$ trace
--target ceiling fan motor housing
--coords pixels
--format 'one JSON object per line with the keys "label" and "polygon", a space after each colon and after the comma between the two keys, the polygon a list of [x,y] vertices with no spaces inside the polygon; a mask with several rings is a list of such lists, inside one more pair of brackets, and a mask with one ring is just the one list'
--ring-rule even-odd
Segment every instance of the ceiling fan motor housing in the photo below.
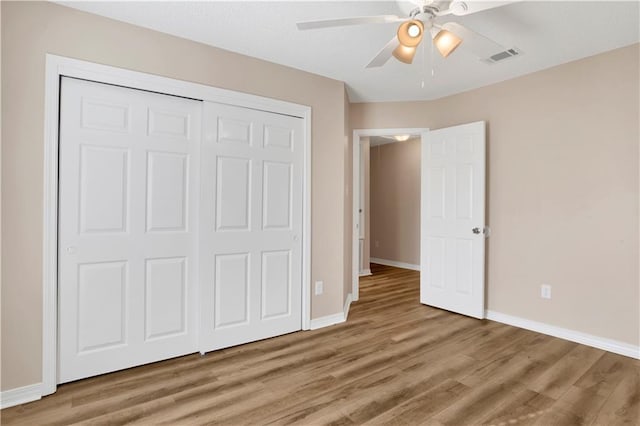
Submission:
{"label": "ceiling fan motor housing", "polygon": [[434,19],[437,15],[439,11],[437,7],[428,5],[430,6],[425,6],[413,9],[409,14],[410,18],[424,21]]}

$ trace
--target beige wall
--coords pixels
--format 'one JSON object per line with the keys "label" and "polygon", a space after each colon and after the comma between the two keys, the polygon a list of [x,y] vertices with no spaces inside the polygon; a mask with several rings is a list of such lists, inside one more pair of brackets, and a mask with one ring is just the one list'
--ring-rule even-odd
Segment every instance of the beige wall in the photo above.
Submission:
{"label": "beige wall", "polygon": [[351,139],[349,123],[349,113],[350,109],[348,95],[345,87],[344,94],[344,108],[345,112],[344,125],[344,201],[344,205],[343,216],[344,214],[343,243],[344,260],[343,269],[343,303],[352,291],[352,240],[353,218],[353,192],[351,187],[353,168],[353,154],[351,148]]}
{"label": "beige wall", "polygon": [[44,74],[45,54],[50,53],[284,100],[312,106],[312,281],[324,280],[324,294],[312,298],[312,314],[314,318],[341,312],[343,304],[345,246],[343,235],[345,218],[342,192],[345,185],[345,90],[344,83],[127,24],[88,14],[51,3],[2,1],[1,5],[2,33],[2,272],[2,345],[1,388],[5,390],[41,382],[42,239]]}
{"label": "beige wall", "polygon": [[420,264],[420,195],[421,147],[421,138],[413,138],[406,141],[373,146],[370,153],[370,236],[371,257],[416,265]]}
{"label": "beige wall", "polygon": [[[639,44],[630,46],[480,89],[430,102],[352,104],[350,117],[352,128],[428,127],[434,129],[481,120],[488,122],[488,222],[493,232],[487,244],[487,309],[637,345],[640,341],[639,210]],[[544,300],[539,297],[541,283],[552,284],[552,300]]]}

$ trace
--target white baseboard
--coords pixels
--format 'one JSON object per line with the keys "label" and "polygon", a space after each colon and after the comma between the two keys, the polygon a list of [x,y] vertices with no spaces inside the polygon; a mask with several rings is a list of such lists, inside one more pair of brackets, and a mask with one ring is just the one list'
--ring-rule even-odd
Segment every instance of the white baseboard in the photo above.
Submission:
{"label": "white baseboard", "polygon": [[411,264],[402,262],[377,258],[370,258],[370,262],[387,266],[391,266],[400,268],[413,270],[420,271],[420,265]]}
{"label": "white baseboard", "polygon": [[640,347],[626,343],[589,334],[547,324],[498,312],[487,310],[485,313],[485,317],[490,320],[537,332],[593,347],[626,356],[640,360]]}
{"label": "white baseboard", "polygon": [[352,296],[350,292],[346,298],[342,313],[338,313],[310,320],[310,329],[313,330],[326,327],[344,322],[346,321],[349,313],[350,305],[352,302]]}
{"label": "white baseboard", "polygon": [[371,276],[372,274],[372,273],[370,269],[360,270],[359,275],[360,277],[367,276]]}
{"label": "white baseboard", "polygon": [[41,383],[34,384],[21,387],[0,392],[0,409],[2,409],[30,402],[41,399],[42,395],[41,392]]}
{"label": "white baseboard", "polygon": [[353,294],[349,293],[346,298],[343,308],[343,312],[344,320],[345,322],[347,320],[350,308],[350,306],[352,302],[352,295]]}
{"label": "white baseboard", "polygon": [[[41,399],[42,395],[42,383],[35,384],[0,392],[0,409],[8,408],[13,406],[30,402]],[[346,298],[343,308],[343,312],[311,320],[309,329],[313,330],[341,323],[347,320],[353,295],[349,293]]]}

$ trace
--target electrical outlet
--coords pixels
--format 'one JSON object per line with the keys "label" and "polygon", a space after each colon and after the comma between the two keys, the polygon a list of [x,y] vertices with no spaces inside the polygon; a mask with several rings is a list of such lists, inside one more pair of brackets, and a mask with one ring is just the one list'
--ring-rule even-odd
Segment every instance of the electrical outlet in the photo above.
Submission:
{"label": "electrical outlet", "polygon": [[544,299],[551,299],[551,285],[546,284],[542,284],[540,290],[540,297]]}
{"label": "electrical outlet", "polygon": [[379,248],[379,242],[377,239],[375,242],[375,247],[378,248]]}
{"label": "electrical outlet", "polygon": [[316,281],[315,284],[315,295],[319,295],[323,294],[323,281]]}

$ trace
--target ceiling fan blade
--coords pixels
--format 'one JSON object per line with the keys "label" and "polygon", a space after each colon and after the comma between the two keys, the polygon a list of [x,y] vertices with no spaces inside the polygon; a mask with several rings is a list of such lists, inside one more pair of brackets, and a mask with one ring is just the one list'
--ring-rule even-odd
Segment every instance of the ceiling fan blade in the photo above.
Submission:
{"label": "ceiling fan blade", "polygon": [[495,54],[506,50],[506,48],[498,43],[480,34],[475,32],[460,24],[455,22],[447,22],[441,27],[460,37],[463,41],[459,48],[461,48],[472,53],[482,59],[488,58]]}
{"label": "ceiling fan blade", "polygon": [[452,0],[447,9],[440,12],[436,15],[441,16],[452,14],[458,16],[463,16],[503,6],[520,1],[522,0],[513,0],[507,1],[503,0],[497,1],[469,0]]}
{"label": "ceiling fan blade", "polygon": [[371,24],[390,23],[403,21],[403,19],[395,15],[380,15],[376,16],[368,16],[344,18],[325,20],[314,21],[298,22],[297,26],[299,30],[306,30],[336,27],[355,25]]}
{"label": "ceiling fan blade", "polygon": [[393,52],[400,44],[397,36],[394,36],[378,53],[367,65],[366,68],[370,68],[379,67],[385,64],[392,56]]}

